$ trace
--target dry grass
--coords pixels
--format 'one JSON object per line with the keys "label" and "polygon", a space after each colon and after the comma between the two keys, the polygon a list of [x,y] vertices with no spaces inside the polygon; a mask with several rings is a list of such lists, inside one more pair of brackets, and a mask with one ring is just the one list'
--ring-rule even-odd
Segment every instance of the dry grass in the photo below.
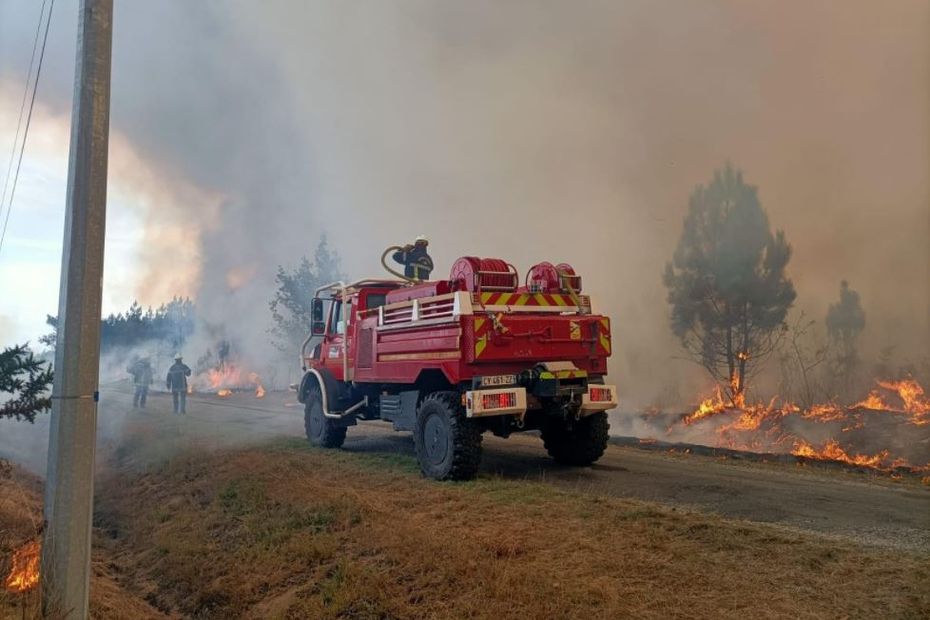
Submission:
{"label": "dry grass", "polygon": [[0,460],[0,618],[36,617],[38,607],[37,591],[13,594],[3,586],[9,573],[14,552],[22,546],[40,535],[42,515],[41,486],[40,480],[13,466],[6,461]]}
{"label": "dry grass", "polygon": [[[41,536],[42,504],[42,482],[38,479],[0,459],[0,619],[31,619],[40,617],[39,589],[33,589],[23,593],[10,593],[3,585],[9,572],[12,554],[23,545]],[[94,618],[137,620],[166,617],[141,599],[127,592],[117,584],[105,554],[95,548],[92,569],[90,616]]]}
{"label": "dry grass", "polygon": [[113,475],[99,483],[98,518],[102,546],[122,584],[165,612],[194,617],[317,618],[617,618],[741,618],[930,617],[929,558],[870,550],[776,529],[632,501],[561,491],[540,484],[486,478],[467,484],[437,484],[420,478],[410,457],[360,455],[312,450],[298,439],[262,448],[175,457],[149,471]]}

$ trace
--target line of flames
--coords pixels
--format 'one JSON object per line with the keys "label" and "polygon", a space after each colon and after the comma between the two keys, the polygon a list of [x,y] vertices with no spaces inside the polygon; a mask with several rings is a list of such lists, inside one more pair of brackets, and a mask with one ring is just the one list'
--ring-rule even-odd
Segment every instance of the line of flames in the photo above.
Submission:
{"label": "line of flames", "polygon": [[[776,397],[768,403],[746,404],[744,393],[737,393],[734,398],[726,398],[718,385],[712,395],[702,401],[694,411],[683,418],[683,423],[689,426],[727,412],[739,412],[733,421],[715,428],[718,434],[724,436],[734,431],[757,431],[765,424],[769,427],[768,433],[775,433],[768,443],[781,444],[789,440],[792,444],[791,454],[813,459],[839,461],[883,470],[889,456],[887,449],[875,454],[849,454],[835,439],[830,439],[818,449],[807,441],[783,433],[775,422],[780,418],[793,414],[800,414],[803,418],[820,422],[849,421],[849,425],[842,428],[844,432],[863,427],[864,422],[851,412],[864,409],[904,416],[907,423],[917,426],[930,425],[930,401],[921,385],[911,377],[898,381],[877,381],[877,388],[873,389],[865,399],[847,407],[831,402],[817,404],[803,410],[795,404],[786,402],[776,407]],[[908,467],[915,471],[930,470],[930,463],[924,467],[910,465],[902,459],[895,459],[890,465],[891,470],[897,467]],[[882,389],[895,394],[901,402],[900,406],[892,406],[882,393]],[[754,449],[760,446],[749,444],[749,448]]]}
{"label": "line of flames", "polygon": [[[245,372],[238,366],[234,364],[225,364],[217,368],[211,368],[197,376],[193,382],[204,386],[204,390],[215,391],[216,395],[223,398],[231,396],[233,392],[247,386],[254,389],[255,398],[265,398],[266,391],[258,374],[254,372]],[[193,389],[192,385],[189,389]]]}

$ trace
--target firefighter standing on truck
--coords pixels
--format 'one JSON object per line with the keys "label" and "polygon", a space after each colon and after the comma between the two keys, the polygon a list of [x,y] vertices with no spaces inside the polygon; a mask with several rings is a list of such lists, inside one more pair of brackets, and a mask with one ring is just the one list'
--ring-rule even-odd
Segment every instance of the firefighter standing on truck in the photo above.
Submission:
{"label": "firefighter standing on truck", "polygon": [[169,368],[166,379],[167,389],[171,391],[173,399],[174,414],[186,414],[187,379],[191,374],[191,369],[183,363],[182,355],[179,352],[175,357],[175,363]]}
{"label": "firefighter standing on truck", "polygon": [[428,240],[425,236],[421,235],[415,239],[414,244],[409,244],[393,254],[393,260],[405,266],[404,274],[408,278],[419,280],[427,280],[434,266],[431,258],[427,252]]}

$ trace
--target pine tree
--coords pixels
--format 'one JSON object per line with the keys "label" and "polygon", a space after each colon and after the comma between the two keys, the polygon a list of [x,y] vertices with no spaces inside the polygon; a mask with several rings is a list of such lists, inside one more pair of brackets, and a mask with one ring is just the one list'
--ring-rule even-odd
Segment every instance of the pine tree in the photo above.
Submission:
{"label": "pine tree", "polygon": [[840,297],[838,302],[829,306],[825,322],[831,346],[834,350],[833,359],[834,372],[841,383],[840,387],[845,394],[849,392],[859,364],[858,339],[865,326],[865,314],[861,306],[859,293],[850,288],[848,282],[844,280],[840,285]]}
{"label": "pine tree", "polygon": [[682,233],[671,262],[667,264],[664,279],[671,308],[671,327],[688,353],[718,381],[726,386],[735,404],[742,402],[749,377],[772,352],[785,328],[785,318],[796,297],[795,288],[784,272],[792,252],[782,230],[772,234],[767,214],[759,202],[756,188],[745,183],[741,172],[728,165],[716,172],[713,181],[706,187],[698,186],[691,195]]}
{"label": "pine tree", "polygon": [[310,331],[311,323],[311,303],[315,290],[321,286],[344,278],[340,266],[340,258],[337,252],[329,248],[327,240],[324,234],[316,249],[313,262],[304,256],[292,272],[279,265],[275,280],[278,287],[269,305],[274,325],[269,332],[272,337],[272,344],[283,353],[297,355],[297,349]]}
{"label": "pine tree", "polygon": [[48,410],[51,406],[50,389],[53,377],[52,370],[47,364],[35,359],[27,344],[10,347],[0,352],[0,392],[11,396],[0,404],[0,418],[24,419],[32,423],[37,414]]}

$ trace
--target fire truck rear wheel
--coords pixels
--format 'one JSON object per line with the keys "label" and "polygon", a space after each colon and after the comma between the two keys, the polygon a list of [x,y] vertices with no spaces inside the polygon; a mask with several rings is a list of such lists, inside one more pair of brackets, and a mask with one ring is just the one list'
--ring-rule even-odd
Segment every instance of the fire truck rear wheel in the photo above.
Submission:
{"label": "fire truck rear wheel", "polygon": [[414,437],[417,459],[424,476],[438,480],[466,480],[474,478],[477,472],[481,454],[482,431],[473,421],[466,418],[459,392],[435,392],[425,397],[418,408]]}
{"label": "fire truck rear wheel", "polygon": [[587,466],[598,460],[606,450],[609,438],[609,425],[606,412],[600,412],[582,418],[574,422],[571,429],[566,428],[562,423],[554,423],[543,428],[542,436],[546,450],[553,459],[562,464],[574,466]]}
{"label": "fire truck rear wheel", "polygon": [[322,395],[318,387],[314,387],[309,390],[305,402],[305,429],[306,435],[312,445],[327,448],[338,448],[342,446],[345,440],[347,428],[328,418],[323,415]]}

